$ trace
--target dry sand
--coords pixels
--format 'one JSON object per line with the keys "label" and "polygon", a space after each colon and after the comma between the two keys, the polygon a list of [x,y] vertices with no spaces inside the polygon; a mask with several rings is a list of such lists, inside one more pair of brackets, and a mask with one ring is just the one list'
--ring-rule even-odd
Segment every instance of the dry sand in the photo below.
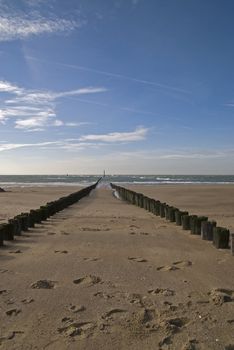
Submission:
{"label": "dry sand", "polygon": [[[0,249],[0,349],[72,349],[92,350],[107,349],[120,350],[124,349],[145,350],[167,349],[184,350],[234,349],[234,259],[228,250],[216,250],[210,242],[202,241],[199,237],[191,235],[180,228],[139,208],[116,199],[109,188],[101,188],[92,192],[90,196],[56,215]],[[223,224],[233,225],[230,206],[234,196],[229,195],[234,188],[226,191],[226,198],[223,190],[220,203],[214,200],[211,188],[186,188],[155,187],[138,187],[138,192],[144,192],[173,204],[189,209],[189,204],[198,213],[211,215]],[[52,198],[55,193],[46,188],[32,197],[22,189],[17,195],[10,197],[10,193],[0,197],[1,214],[6,218],[24,210],[18,207],[19,203],[26,209],[25,199],[31,197],[30,206],[35,207],[44,198],[44,203]],[[206,201],[200,199],[204,195],[207,190]],[[8,203],[8,214],[5,208],[5,203]],[[174,198],[176,191],[181,195]],[[61,197],[60,188],[56,194]],[[223,208],[228,202],[227,210]]]}
{"label": "dry sand", "polygon": [[209,217],[209,219],[217,221],[217,225],[226,227],[234,233],[234,185],[190,185],[184,184],[186,185],[171,185],[149,186],[125,186],[137,192],[143,193],[151,198],[157,199],[168,204],[180,208],[178,209],[189,211],[190,214],[204,215]]}

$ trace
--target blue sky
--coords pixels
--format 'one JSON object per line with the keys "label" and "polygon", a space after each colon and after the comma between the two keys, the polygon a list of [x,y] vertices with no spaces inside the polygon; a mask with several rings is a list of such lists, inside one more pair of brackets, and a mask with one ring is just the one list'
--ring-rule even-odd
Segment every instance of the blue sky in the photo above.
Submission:
{"label": "blue sky", "polygon": [[233,38],[234,34],[234,2],[230,0],[121,0],[0,0],[0,161],[2,174],[80,174],[101,173],[105,167],[107,173],[166,174],[234,174],[234,72],[233,68],[234,56]]}

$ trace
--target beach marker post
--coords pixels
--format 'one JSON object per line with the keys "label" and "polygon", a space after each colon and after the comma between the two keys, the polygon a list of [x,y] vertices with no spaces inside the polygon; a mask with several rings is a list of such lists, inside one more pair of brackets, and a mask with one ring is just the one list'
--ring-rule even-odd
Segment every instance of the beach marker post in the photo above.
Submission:
{"label": "beach marker post", "polygon": [[230,233],[228,229],[221,227],[214,227],[213,234],[213,242],[214,246],[218,249],[220,248],[223,249],[227,249],[229,245],[229,239]]}
{"label": "beach marker post", "polygon": [[192,215],[190,219],[191,220],[190,222],[191,234],[197,235],[201,235],[201,223],[207,221],[208,219],[208,217],[202,216]]}
{"label": "beach marker post", "polygon": [[12,225],[8,223],[4,223],[0,224],[0,237],[2,237],[2,240],[8,240],[6,241],[14,240],[14,237],[12,229]]}
{"label": "beach marker post", "polygon": [[231,253],[234,257],[234,233],[231,233]]}
{"label": "beach marker post", "polygon": [[160,216],[161,218],[165,218],[165,209],[166,203],[160,203]]}
{"label": "beach marker post", "polygon": [[201,238],[204,240],[213,241],[213,230],[215,226],[216,228],[216,222],[214,221],[202,221],[201,224]]}
{"label": "beach marker post", "polygon": [[187,215],[190,214],[186,211],[182,211],[178,209],[178,210],[175,211],[175,221],[177,226],[181,226],[182,224],[182,217],[183,215]]}
{"label": "beach marker post", "polygon": [[174,222],[176,221],[175,218],[175,214],[178,210],[178,208],[176,208],[172,206],[173,207],[169,207],[168,212],[169,220],[170,222]]}
{"label": "beach marker post", "polygon": [[0,246],[3,246],[4,245],[3,240],[3,235],[0,230]]}
{"label": "beach marker post", "polygon": [[181,219],[182,225],[182,229],[185,230],[190,230],[190,215],[182,215]]}

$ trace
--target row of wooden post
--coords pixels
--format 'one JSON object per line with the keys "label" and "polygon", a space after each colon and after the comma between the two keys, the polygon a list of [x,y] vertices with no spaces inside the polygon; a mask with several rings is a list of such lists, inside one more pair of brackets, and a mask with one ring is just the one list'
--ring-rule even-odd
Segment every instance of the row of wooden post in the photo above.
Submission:
{"label": "row of wooden post", "polygon": [[26,231],[30,228],[32,228],[37,224],[42,223],[40,222],[47,220],[51,216],[73,204],[89,194],[97,185],[101,179],[101,177],[96,183],[92,185],[82,189],[69,195],[47,203],[39,208],[30,210],[30,212],[22,213],[8,220],[8,222],[0,224],[0,246],[4,246],[4,241],[9,241],[14,240],[14,236],[20,236],[22,231]]}
{"label": "row of wooden post", "polygon": [[[130,203],[145,209],[158,216],[176,224],[176,225],[181,226],[183,230],[190,230],[191,234],[198,235],[204,240],[212,241],[216,248],[222,248],[226,249],[229,248],[229,242],[230,234],[229,230],[223,227],[217,227],[216,222],[214,221],[209,221],[207,216],[203,216],[191,215],[186,211],[182,211],[177,208],[161,202],[161,201],[150,198],[142,194],[111,183],[111,187],[116,191],[117,191],[120,197]],[[234,254],[234,234],[231,234],[231,250],[233,256]]]}

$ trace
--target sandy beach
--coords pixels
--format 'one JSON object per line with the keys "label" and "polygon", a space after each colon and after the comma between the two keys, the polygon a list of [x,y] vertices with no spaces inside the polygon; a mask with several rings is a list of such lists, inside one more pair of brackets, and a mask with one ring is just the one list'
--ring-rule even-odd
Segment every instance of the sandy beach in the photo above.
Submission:
{"label": "sandy beach", "polygon": [[[200,237],[191,235],[173,224],[142,209],[126,203],[114,197],[111,188],[103,186],[95,190],[87,197],[19,236],[15,241],[6,243],[0,250],[0,348],[5,350],[14,349],[20,350],[39,349],[120,350],[124,349],[145,350],[167,349],[172,350],[234,350],[234,259],[229,250],[216,250],[209,241],[202,241]],[[208,215],[210,219],[216,219],[219,225],[234,230],[234,186],[196,185],[181,185],[179,186],[127,186],[139,192],[197,214]],[[0,216],[1,222],[19,213],[36,207],[64,195],[77,191],[77,187],[47,187],[45,188],[16,188],[10,192],[0,193]]]}

